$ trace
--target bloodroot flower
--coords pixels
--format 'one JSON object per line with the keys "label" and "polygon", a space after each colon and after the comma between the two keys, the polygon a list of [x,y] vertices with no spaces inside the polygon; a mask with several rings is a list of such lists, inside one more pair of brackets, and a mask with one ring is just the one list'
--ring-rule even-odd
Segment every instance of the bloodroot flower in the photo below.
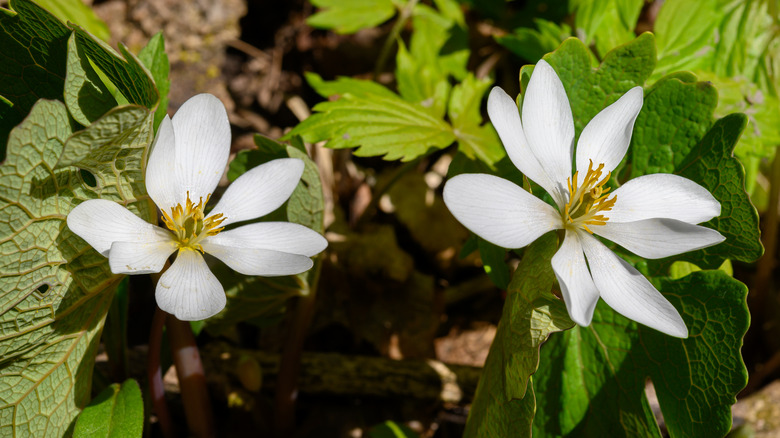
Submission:
{"label": "bloodroot flower", "polygon": [[[658,259],[718,244],[726,239],[717,231],[697,225],[720,215],[721,206],[706,189],[685,178],[670,174],[653,174],[632,179],[613,192],[605,185],[628,149],[635,120],[643,104],[643,88],[635,87],[594,117],[583,130],[578,141],[575,156],[573,117],[563,85],[550,65],[542,59],[534,69],[523,100],[522,121],[515,101],[499,88],[492,89],[488,102],[488,113],[512,161],[522,173],[542,187],[554,200],[558,210],[507,180],[487,174],[464,174],[452,178],[444,187],[444,201],[455,217],[473,232],[491,243],[507,248],[523,248],[550,230],[564,230],[563,244],[551,260],[571,319],[581,326],[589,326],[599,297],[616,311],[628,318],[672,336],[686,338],[688,331],[679,313],[648,280],[596,238],[593,234],[612,241],[643,258]],[[576,172],[572,172],[572,156],[575,160]]]}
{"label": "bloodroot flower", "polygon": [[277,159],[251,169],[231,184],[215,207],[207,214],[205,208],[227,164],[231,139],[230,127],[224,106],[215,96],[201,93],[185,102],[172,119],[166,117],[160,124],[146,170],[146,185],[149,195],[162,212],[165,228],[148,223],[117,203],[99,199],[85,201],[73,209],[67,217],[68,227],[108,259],[114,274],[143,274],[160,272],[171,253],[178,251],[175,261],[161,276],[156,288],[156,300],[160,308],[182,320],[203,320],[221,311],[227,302],[224,289],[207,265],[202,254],[208,252],[241,274],[269,276],[291,275],[307,271],[313,266],[312,257],[326,248],[327,242],[321,235],[301,225],[283,222],[265,222],[249,224],[225,231],[227,225],[260,217],[280,207],[291,195],[303,172],[304,164],[300,159]]}

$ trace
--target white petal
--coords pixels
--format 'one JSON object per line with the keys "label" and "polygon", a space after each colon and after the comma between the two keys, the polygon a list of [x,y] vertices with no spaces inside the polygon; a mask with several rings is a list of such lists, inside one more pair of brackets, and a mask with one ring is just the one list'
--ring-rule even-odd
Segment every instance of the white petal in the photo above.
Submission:
{"label": "white petal", "polygon": [[522,173],[545,189],[555,200],[559,207],[563,207],[565,200],[560,190],[556,190],[557,185],[551,181],[528,146],[516,102],[503,90],[495,86],[491,91],[488,101],[488,114],[512,162]]}
{"label": "white petal", "polygon": [[595,169],[600,163],[605,165],[603,172],[605,174],[614,170],[624,157],[629,146],[635,121],[643,105],[643,89],[639,87],[634,87],[622,96],[618,100],[601,111],[591,120],[583,130],[579,138],[576,153],[576,165],[579,172],[578,176],[580,185],[586,174],[591,159]]}
{"label": "white petal", "polygon": [[318,233],[302,225],[285,222],[261,222],[241,226],[232,230],[224,231],[214,236],[208,236],[208,242],[225,246],[264,249],[311,257],[321,252],[326,248],[328,243],[326,239]]}
{"label": "white petal", "polygon": [[579,237],[576,232],[567,229],[563,243],[552,259],[552,266],[557,278],[571,319],[579,325],[584,326],[589,326],[599,297],[599,293],[593,281],[585,259]]}
{"label": "white petal", "polygon": [[613,193],[618,198],[612,211],[604,212],[611,222],[631,222],[651,218],[663,218],[674,219],[694,224],[704,222],[720,215],[721,207],[719,203],[707,190],[689,179],[680,176],[669,174],[652,174],[639,177],[628,181]]}
{"label": "white petal", "polygon": [[555,209],[511,182],[495,176],[483,174],[463,174],[450,179],[445,185],[443,195],[445,203],[456,219],[473,232],[489,242],[505,248],[520,248],[526,246],[548,231],[561,228],[561,218]]}
{"label": "white petal", "polygon": [[171,119],[166,115],[160,124],[157,133],[147,164],[145,182],[147,191],[158,208],[167,212],[178,203],[177,192],[177,184],[175,166],[175,136]]}
{"label": "white petal", "polygon": [[724,241],[725,237],[716,230],[672,219],[646,219],[641,221],[629,222],[616,222],[608,221],[604,226],[592,226],[591,230],[595,233],[620,245],[637,255],[650,259],[662,258],[712,246]]}
{"label": "white petal", "polygon": [[546,61],[540,60],[535,66],[524,97],[522,114],[523,126],[530,149],[539,162],[551,181],[562,184],[572,175],[572,160],[574,132],[574,124],[571,110],[564,87],[554,70]]}
{"label": "white petal", "polygon": [[187,191],[190,197],[196,204],[201,197],[205,200],[215,189],[224,171],[230,151],[231,137],[230,126],[225,108],[219,99],[209,94],[199,94],[186,101],[178,110],[172,120],[176,143],[176,175],[179,186],[175,188],[179,203],[185,204]]}
{"label": "white petal", "polygon": [[67,218],[68,228],[88,243],[101,254],[107,257],[113,241],[151,241],[156,239],[159,228],[143,220],[119,204],[108,200],[96,199],[85,201],[72,209]]}
{"label": "white petal", "polygon": [[309,270],[313,265],[312,260],[306,256],[265,249],[227,246],[213,243],[207,238],[202,244],[204,251],[218,258],[235,271],[245,275],[277,276],[298,274]]}
{"label": "white petal", "polygon": [[595,238],[584,232],[579,232],[580,236],[594,282],[600,293],[602,299],[613,309],[625,317],[674,337],[683,338],[688,337],[688,330],[678,311],[672,305],[645,277],[634,268],[615,254]]}
{"label": "white petal", "polygon": [[294,158],[285,158],[270,161],[247,171],[232,183],[209,215],[223,214],[226,218],[222,226],[237,222],[254,219],[265,215],[277,209],[289,198],[301,178],[304,168],[304,164],[302,160]]}
{"label": "white petal", "polygon": [[158,306],[166,312],[172,314],[180,320],[187,321],[202,320],[212,316],[221,311],[225,307],[226,299],[223,287],[208,267],[201,254],[197,250],[181,249],[171,267],[163,273],[158,282],[155,295]]}
{"label": "white petal", "polygon": [[172,237],[172,234],[159,228],[159,239],[148,241],[114,242],[111,247],[109,254],[109,263],[111,270],[114,274],[144,274],[160,272],[169,256],[176,250],[176,244]]}

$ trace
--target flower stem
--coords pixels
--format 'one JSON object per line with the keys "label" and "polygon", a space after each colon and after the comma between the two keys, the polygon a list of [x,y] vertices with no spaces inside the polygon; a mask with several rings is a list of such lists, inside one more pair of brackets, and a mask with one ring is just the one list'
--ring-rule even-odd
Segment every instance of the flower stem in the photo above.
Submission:
{"label": "flower stem", "polygon": [[295,403],[297,396],[298,382],[304,341],[314,313],[316,293],[320,273],[321,261],[317,260],[309,277],[310,281],[308,293],[299,297],[295,306],[293,324],[280,361],[275,400],[275,420],[274,424],[275,436],[279,438],[292,436],[295,416]]}
{"label": "flower stem", "polygon": [[205,376],[198,348],[189,322],[179,320],[172,315],[167,315],[166,325],[180,386],[182,399],[190,434],[199,438],[216,437],[213,418]]}
{"label": "flower stem", "polygon": [[384,43],[377,61],[373,75],[375,81],[384,69],[391,50],[402,29],[406,24],[408,20],[412,15],[413,9],[419,0],[410,0],[403,9],[400,10],[399,16],[393,26]]}
{"label": "flower stem", "polygon": [[157,307],[152,322],[149,344],[149,349],[147,367],[147,373],[153,407],[165,438],[174,438],[178,436],[177,432],[174,425],[171,420],[165,399],[161,368],[161,349],[163,329],[167,314]]}

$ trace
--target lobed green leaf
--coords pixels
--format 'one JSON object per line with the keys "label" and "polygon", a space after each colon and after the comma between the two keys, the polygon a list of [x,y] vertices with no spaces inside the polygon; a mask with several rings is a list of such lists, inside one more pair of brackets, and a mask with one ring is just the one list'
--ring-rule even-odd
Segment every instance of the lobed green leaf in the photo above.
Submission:
{"label": "lobed green leaf", "polygon": [[312,4],[321,9],[306,19],[308,25],[319,28],[331,29],[338,33],[345,34],[351,34],[363,29],[376,26],[388,20],[394,16],[396,11],[393,0],[312,0]]}

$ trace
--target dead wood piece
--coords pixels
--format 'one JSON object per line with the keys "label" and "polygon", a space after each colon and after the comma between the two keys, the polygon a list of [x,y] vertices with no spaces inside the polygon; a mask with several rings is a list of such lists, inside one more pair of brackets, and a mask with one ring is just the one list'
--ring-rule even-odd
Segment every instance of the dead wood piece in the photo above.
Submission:
{"label": "dead wood piece", "polygon": [[[438,400],[448,403],[465,403],[473,397],[482,368],[447,364],[434,360],[393,360],[381,357],[351,356],[334,353],[303,353],[298,391],[308,394],[322,394],[359,396],[404,397],[427,400]],[[240,386],[239,360],[249,358],[256,360],[262,371],[262,382],[265,389],[274,389],[279,370],[279,355],[239,348],[220,342],[212,342],[205,347],[203,353],[206,372],[210,384],[223,386],[228,388]]]}

